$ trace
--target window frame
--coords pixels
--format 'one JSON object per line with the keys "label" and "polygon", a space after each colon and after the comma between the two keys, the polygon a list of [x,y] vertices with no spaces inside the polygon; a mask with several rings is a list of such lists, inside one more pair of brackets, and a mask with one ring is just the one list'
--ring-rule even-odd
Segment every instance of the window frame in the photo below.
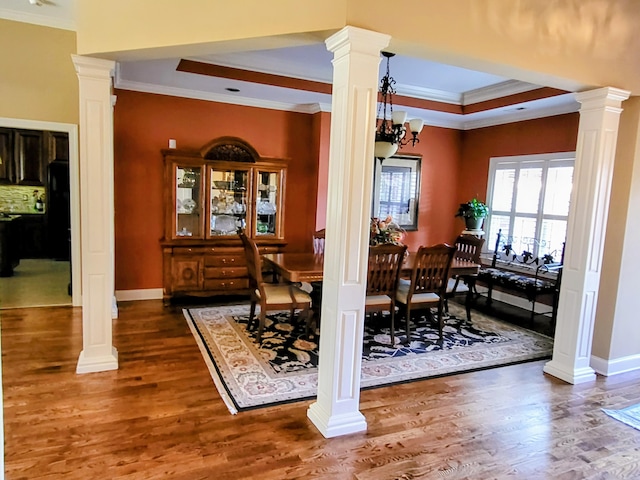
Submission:
{"label": "window frame", "polygon": [[[535,233],[533,239],[540,240],[544,220],[558,220],[568,222],[570,210],[566,215],[544,214],[543,207],[547,186],[548,172],[550,168],[573,166],[573,176],[575,180],[575,152],[559,152],[555,153],[494,157],[490,158],[487,183],[487,204],[489,208],[489,214],[485,221],[485,229],[488,235],[494,236],[485,242],[485,253],[492,254],[495,248],[495,236],[498,232],[491,232],[491,226],[493,215],[509,217],[509,236],[514,230],[515,217],[533,218],[536,220]],[[517,188],[520,172],[525,167],[542,167],[541,184],[536,213],[525,213],[516,211],[516,200]],[[494,211],[493,207],[494,181],[497,170],[505,170],[515,168],[514,186],[512,194],[511,211],[500,210]],[[535,242],[532,249],[533,256],[538,257],[548,252],[539,250],[539,244]],[[570,201],[573,196],[573,192]]]}

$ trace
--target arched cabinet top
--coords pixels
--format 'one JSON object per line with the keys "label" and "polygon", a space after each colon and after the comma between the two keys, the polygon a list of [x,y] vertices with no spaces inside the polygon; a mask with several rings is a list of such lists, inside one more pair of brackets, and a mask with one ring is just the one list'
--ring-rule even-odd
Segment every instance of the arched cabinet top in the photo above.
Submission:
{"label": "arched cabinet top", "polygon": [[236,162],[255,163],[260,161],[260,156],[256,150],[247,142],[241,138],[229,136],[223,136],[215,139],[209,142],[201,148],[200,153],[203,158],[207,160],[223,160]]}

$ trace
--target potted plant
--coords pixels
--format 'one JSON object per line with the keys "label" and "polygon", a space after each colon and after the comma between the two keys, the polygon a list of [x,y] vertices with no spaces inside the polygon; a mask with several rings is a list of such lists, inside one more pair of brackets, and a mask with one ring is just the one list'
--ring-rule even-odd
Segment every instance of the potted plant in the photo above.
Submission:
{"label": "potted plant", "polygon": [[486,204],[474,197],[473,199],[465,203],[460,204],[459,208],[455,216],[460,217],[464,219],[467,230],[480,230],[482,227],[483,220],[488,216],[489,210]]}

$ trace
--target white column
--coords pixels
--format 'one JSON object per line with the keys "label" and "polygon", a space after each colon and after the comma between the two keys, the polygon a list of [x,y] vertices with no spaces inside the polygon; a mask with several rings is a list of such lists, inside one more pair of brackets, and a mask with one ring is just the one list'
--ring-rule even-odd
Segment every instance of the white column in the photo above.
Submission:
{"label": "white column", "polygon": [[388,45],[390,36],[347,26],[326,40],[327,49],[334,53],[328,197],[322,307],[322,331],[319,354],[319,383],[317,400],[308,408],[308,416],[324,436],[328,438],[366,430],[366,420],[359,410],[361,363],[364,322],[364,303],[367,275],[369,223],[373,180],[375,124],[380,54],[380,50]]}
{"label": "white column", "polygon": [[603,88],[578,94],[576,98],[581,104],[578,138],[565,255],[552,360],[543,367],[545,372],[572,384],[587,382],[595,379],[595,372],[590,366],[591,351],[608,211],[621,105],[629,96],[629,92],[613,88]]}
{"label": "white column", "polygon": [[114,245],[113,135],[112,80],[115,63],[111,61],[72,55],[79,81],[80,107],[80,127],[79,132],[81,229],[83,349],[79,356],[76,373],[86,373],[118,369],[117,351],[112,344],[112,300],[114,296]]}

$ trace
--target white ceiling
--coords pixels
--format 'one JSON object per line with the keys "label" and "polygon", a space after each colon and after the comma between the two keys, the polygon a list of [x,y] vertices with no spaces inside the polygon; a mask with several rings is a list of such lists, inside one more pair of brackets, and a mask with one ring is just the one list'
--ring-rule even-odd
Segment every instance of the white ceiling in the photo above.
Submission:
{"label": "white ceiling", "polygon": [[[302,112],[330,111],[331,95],[177,71],[176,67],[180,59],[166,59],[117,63],[116,87],[140,91],[180,96],[228,103]],[[538,86],[467,69],[397,55],[390,60],[390,74],[396,81],[396,94],[457,105],[466,105],[532,90]],[[212,55],[191,60],[247,70],[320,82],[331,83],[332,75],[331,54],[321,42],[317,44],[258,51],[247,51]],[[469,129],[578,111],[579,107],[572,94],[567,94],[465,115],[402,107],[410,118],[420,117],[429,125],[461,129]],[[75,26],[75,0],[0,0],[0,18],[74,30]],[[387,63],[383,59],[380,66],[380,79],[384,74]],[[240,92],[229,92],[227,88],[235,88]]]}

